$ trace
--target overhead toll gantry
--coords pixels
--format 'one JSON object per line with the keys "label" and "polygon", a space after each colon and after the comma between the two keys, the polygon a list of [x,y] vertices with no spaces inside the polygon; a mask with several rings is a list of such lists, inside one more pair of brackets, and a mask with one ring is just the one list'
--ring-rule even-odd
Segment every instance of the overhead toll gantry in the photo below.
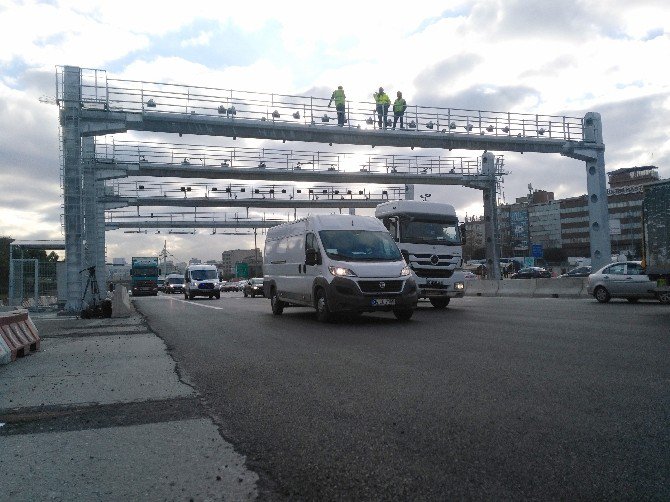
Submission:
{"label": "overhead toll gantry", "polygon": [[[328,98],[260,93],[216,88],[108,78],[106,71],[66,66],[56,68],[56,101],[60,109],[63,153],[64,220],[68,277],[68,310],[77,310],[73,304],[80,295],[82,286],[78,274],[84,255],[82,240],[85,228],[88,249],[104,264],[104,205],[95,203],[105,188],[96,171],[103,166],[86,160],[94,157],[91,137],[130,131],[155,132],[265,139],[285,142],[292,141],[411,148],[463,149],[484,151],[481,160],[482,184],[476,187],[483,191],[487,260],[494,275],[498,268],[496,241],[497,211],[495,197],[498,182],[493,151],[553,153],[585,161],[589,204],[591,255],[593,266],[604,264],[610,257],[609,227],[601,118],[598,113],[587,113],[584,118],[416,106],[409,106],[405,113],[406,130],[378,128],[373,103],[348,102],[345,111],[346,123],[341,127],[336,124],[334,109],[328,108]],[[330,179],[328,169],[312,180],[316,182],[348,182],[341,177],[357,174],[368,183],[403,184],[410,188],[414,183],[429,184],[430,174],[418,181],[409,173],[399,176],[400,180],[386,180],[361,171]],[[185,176],[215,179],[214,168],[223,176],[230,176],[223,164],[216,167],[203,166]],[[267,178],[267,164],[263,177],[248,168],[248,179],[308,181],[307,175],[301,179],[281,177],[278,170],[274,178]],[[162,169],[144,170],[138,158],[136,175],[161,176]],[[126,176],[114,164],[105,168],[109,177]],[[456,177],[445,176],[438,184],[464,184]]]}

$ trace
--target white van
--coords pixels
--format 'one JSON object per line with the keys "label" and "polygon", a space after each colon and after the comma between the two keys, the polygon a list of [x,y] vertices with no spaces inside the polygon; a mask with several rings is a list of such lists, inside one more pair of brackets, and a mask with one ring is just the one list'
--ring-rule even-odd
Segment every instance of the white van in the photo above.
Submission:
{"label": "white van", "polygon": [[334,318],[363,312],[392,311],[399,320],[407,320],[411,318],[418,299],[415,281],[397,246],[382,223],[377,218],[352,215],[315,215],[287,224],[279,225],[268,230],[264,255],[264,282],[265,296],[271,298],[272,313],[279,316],[287,306],[310,306],[316,308],[318,320],[326,322]]}
{"label": "white van", "polygon": [[220,292],[217,268],[213,265],[189,265],[186,269],[184,275],[184,295],[185,299],[192,299],[196,296],[206,296],[210,298],[216,297],[218,300],[220,297]]}

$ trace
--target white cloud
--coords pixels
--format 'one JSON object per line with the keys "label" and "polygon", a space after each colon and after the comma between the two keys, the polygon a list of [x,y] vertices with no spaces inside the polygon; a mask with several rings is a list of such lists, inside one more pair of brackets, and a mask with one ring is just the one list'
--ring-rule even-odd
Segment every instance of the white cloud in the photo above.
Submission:
{"label": "white cloud", "polygon": [[[664,177],[670,176],[670,141],[664,129],[670,115],[670,86],[665,62],[670,51],[670,7],[665,1],[569,0],[549,4],[545,1],[469,0],[448,3],[450,14],[443,15],[444,3],[420,1],[402,7],[346,1],[331,5],[302,1],[286,4],[268,1],[230,5],[207,1],[167,8],[164,2],[69,0],[51,3],[6,1],[0,10],[0,179],[13,202],[0,203],[0,234],[10,233],[20,238],[42,232],[44,238],[60,233],[60,203],[57,108],[39,103],[37,97],[54,95],[54,66],[65,64],[104,69],[116,67],[115,78],[292,94],[312,89],[326,97],[340,83],[351,101],[370,101],[372,92],[381,85],[392,93],[401,89],[410,104],[485,107],[516,112],[581,116],[589,110],[603,113],[607,169],[654,163]],[[505,181],[507,201],[524,194],[527,183],[556,193],[559,198],[585,192],[583,163],[558,156],[505,154],[511,174]],[[169,242],[181,259],[217,257],[224,248],[253,246],[250,236],[213,236],[204,230],[190,237],[172,235]],[[128,234],[108,232],[108,256],[161,250],[165,234]],[[234,65],[217,57],[213,42],[217,26],[247,34],[249,47],[237,47],[248,59]],[[454,203],[461,216],[481,213],[481,193],[459,187],[420,187]],[[156,53],[166,47],[213,50],[208,59],[189,60],[184,54]],[[121,137],[140,140],[175,141],[171,136],[132,132]],[[190,137],[192,144],[231,145],[229,138]],[[237,145],[278,147],[269,141],[237,140]],[[328,147],[329,151],[368,152],[364,147]],[[40,211],[29,208],[33,193],[26,188],[39,192]],[[290,145],[302,149],[327,149],[322,145]],[[474,158],[482,152],[451,152]]]}

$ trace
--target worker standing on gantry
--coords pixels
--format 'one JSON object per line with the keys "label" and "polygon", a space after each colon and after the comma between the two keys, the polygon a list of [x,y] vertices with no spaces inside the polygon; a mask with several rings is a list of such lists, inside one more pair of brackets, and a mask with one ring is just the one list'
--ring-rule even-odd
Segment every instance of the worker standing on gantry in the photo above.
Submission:
{"label": "worker standing on gantry", "polygon": [[389,96],[385,93],[383,88],[381,86],[378,92],[373,94],[375,101],[376,105],[376,109],[378,116],[378,124],[380,128],[387,129],[387,124],[388,110],[391,103]]}
{"label": "worker standing on gantry", "polygon": [[406,100],[402,98],[402,92],[398,91],[397,94],[397,98],[393,104],[393,109],[394,117],[392,130],[393,129],[395,130],[398,119],[400,123],[400,129],[404,129],[403,124],[403,116],[405,111],[407,107]]}
{"label": "worker standing on gantry", "polygon": [[334,100],[337,113],[338,126],[343,127],[345,120],[345,101],[346,97],[342,87],[341,84],[332,94],[328,106],[329,108]]}

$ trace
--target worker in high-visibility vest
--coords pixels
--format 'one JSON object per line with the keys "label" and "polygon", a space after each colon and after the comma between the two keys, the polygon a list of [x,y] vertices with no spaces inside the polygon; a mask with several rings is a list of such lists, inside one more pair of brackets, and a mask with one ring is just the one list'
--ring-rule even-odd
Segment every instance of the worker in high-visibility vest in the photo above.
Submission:
{"label": "worker in high-visibility vest", "polygon": [[376,109],[378,116],[378,124],[380,128],[387,129],[387,122],[388,110],[391,103],[390,99],[381,86],[378,92],[373,94],[375,101],[376,105]]}
{"label": "worker in high-visibility vest", "polygon": [[397,94],[397,98],[393,104],[393,109],[394,117],[392,130],[393,129],[395,130],[398,119],[400,123],[400,129],[403,129],[403,116],[407,106],[405,99],[402,98],[402,92],[398,91]]}
{"label": "worker in high-visibility vest", "polygon": [[343,126],[345,121],[345,100],[346,96],[341,85],[332,93],[328,106],[329,108],[334,100],[337,113],[338,126]]}

